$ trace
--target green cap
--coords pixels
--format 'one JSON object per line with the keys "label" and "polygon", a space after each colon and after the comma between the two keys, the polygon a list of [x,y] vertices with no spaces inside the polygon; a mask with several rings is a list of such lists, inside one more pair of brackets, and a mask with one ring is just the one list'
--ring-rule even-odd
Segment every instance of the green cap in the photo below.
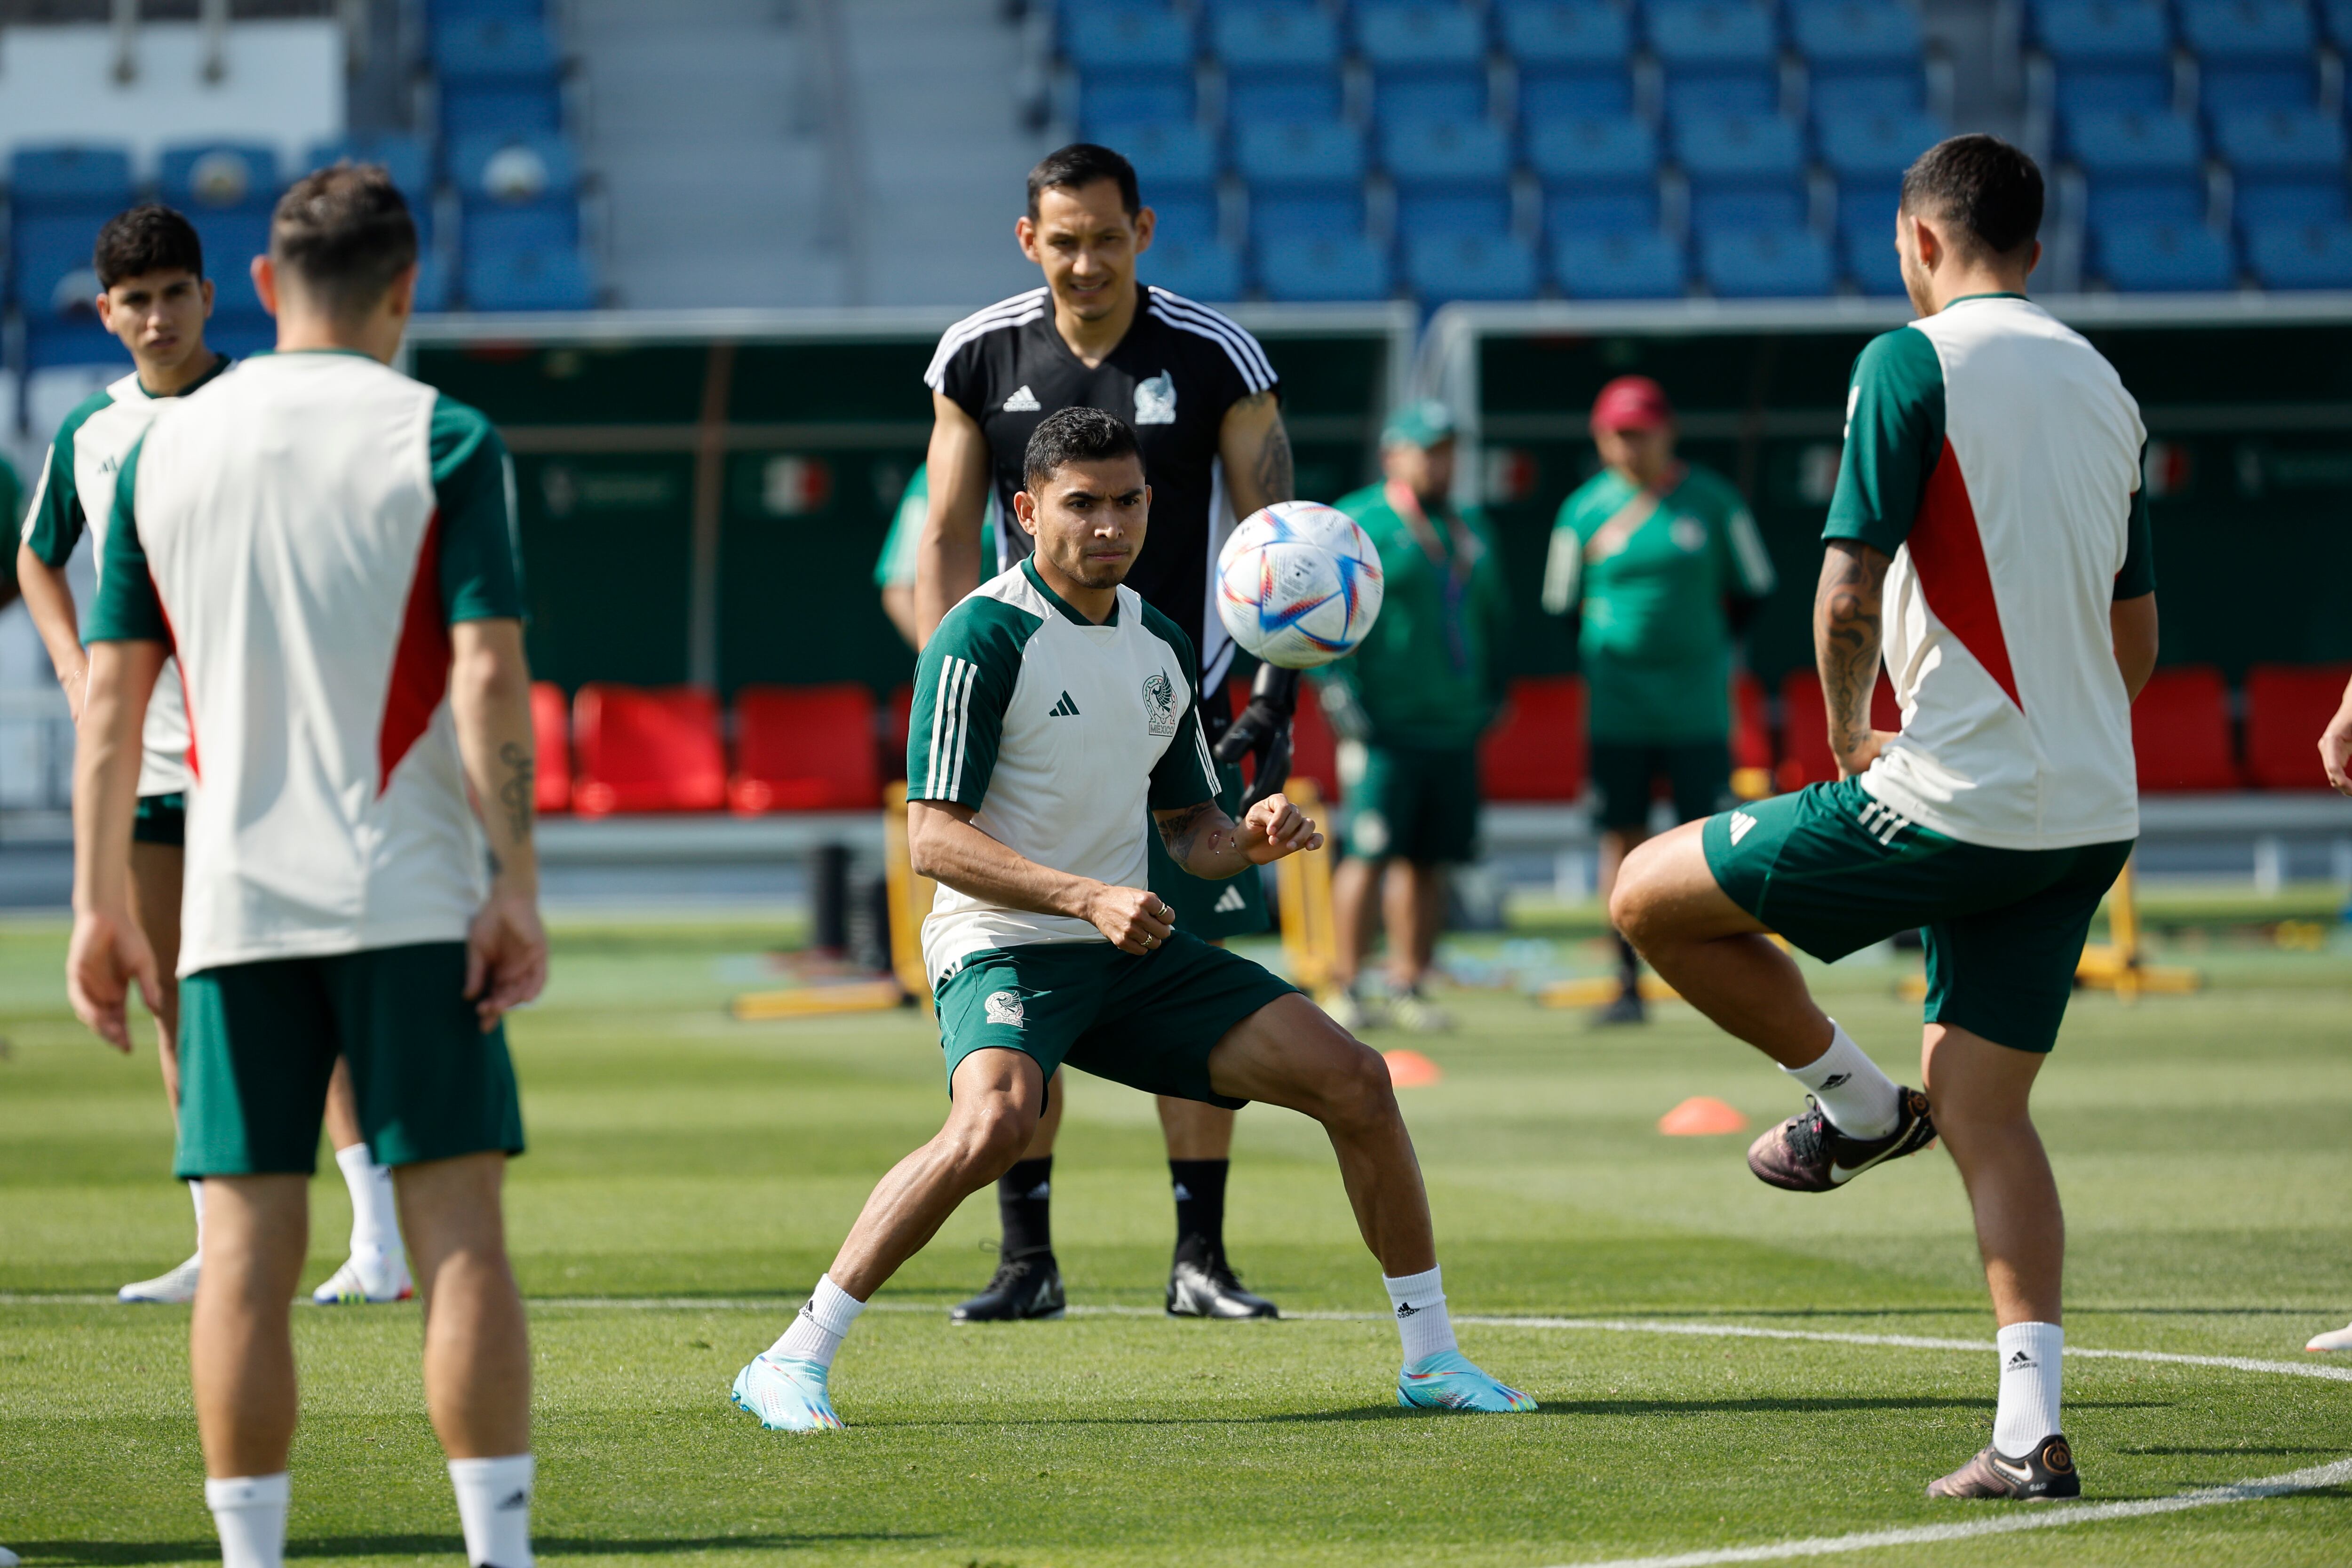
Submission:
{"label": "green cap", "polygon": [[1426,448],[1454,437],[1455,423],[1449,408],[1441,399],[1426,398],[1409,403],[1392,413],[1382,428],[1381,446],[1406,444]]}

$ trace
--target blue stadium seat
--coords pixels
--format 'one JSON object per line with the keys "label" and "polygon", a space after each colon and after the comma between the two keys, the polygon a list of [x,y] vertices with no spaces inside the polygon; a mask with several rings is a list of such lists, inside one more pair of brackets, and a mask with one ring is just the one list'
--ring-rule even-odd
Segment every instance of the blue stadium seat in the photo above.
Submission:
{"label": "blue stadium seat", "polygon": [[1216,301],[1239,300],[1243,292],[1243,265],[1238,251],[1210,238],[1157,240],[1139,260],[1139,276],[1189,298]]}
{"label": "blue stadium seat", "polygon": [[1458,4],[1381,0],[1358,5],[1355,33],[1361,55],[1371,71],[1376,115],[1380,118],[1469,119],[1483,116],[1487,110],[1486,37],[1482,18]]}
{"label": "blue stadium seat", "polygon": [[450,170],[469,212],[477,205],[499,205],[574,195],[580,184],[577,162],[568,140],[560,135],[531,135],[470,137],[451,148]]}
{"label": "blue stadium seat", "polygon": [[1140,5],[1084,11],[1070,16],[1061,34],[1061,48],[1073,66],[1081,72],[1110,72],[1134,70],[1177,72],[1190,70],[1195,48],[1191,25],[1170,9]]}
{"label": "blue stadium seat", "polygon": [[1889,245],[1900,200],[1900,179],[1879,176],[1860,176],[1838,181],[1837,191],[1836,232],[1846,240],[1859,237],[1872,243]]}
{"label": "blue stadium seat", "polygon": [[2232,215],[2241,232],[2249,233],[2257,228],[2300,228],[2337,224],[2352,218],[2352,207],[2342,178],[2327,181],[2242,182],[2235,192]]}
{"label": "blue stadium seat", "polygon": [[187,214],[203,241],[206,273],[215,287],[215,320],[251,323],[266,316],[250,275],[251,261],[269,249],[270,209],[247,206],[223,210],[191,208]]}
{"label": "blue stadium seat", "polygon": [[1844,230],[1841,245],[1847,277],[1864,294],[1874,297],[1902,297],[1906,295],[1889,224],[1873,235],[1859,229]]}
{"label": "blue stadium seat", "polygon": [[2171,26],[2160,0],[2048,0],[2035,14],[2037,37],[2056,70],[2056,106],[2063,117],[2087,111],[2159,110],[2168,107],[2172,98]]}
{"label": "blue stadium seat", "polygon": [[1674,127],[1676,157],[1690,181],[1693,225],[1703,230],[1803,225],[1806,214],[1802,140],[1796,123],[1780,116],[1734,114],[1689,115]]}
{"label": "blue stadium seat", "polygon": [[1488,120],[1470,119],[1443,121],[1393,120],[1381,124],[1382,162],[1401,191],[1464,190],[1507,192],[1511,168],[1510,148],[1502,132]]}
{"label": "blue stadium seat", "polygon": [[1210,32],[1214,52],[1236,78],[1294,72],[1337,70],[1342,54],[1338,26],[1328,14],[1308,3],[1283,3],[1221,9],[1212,16]]}
{"label": "blue stadium seat", "polygon": [[2237,283],[2235,261],[2227,237],[2201,224],[2114,223],[2095,233],[2098,268],[2117,291],[2137,292],[2206,291],[2233,289]]}
{"label": "blue stadium seat", "polygon": [[1815,297],[1831,293],[1836,275],[1828,245],[1817,236],[1797,227],[1751,227],[1701,234],[1700,239],[1701,272],[1712,292],[1722,298],[1785,298]]}
{"label": "blue stadium seat", "polygon": [[1518,97],[1521,118],[1530,128],[1549,121],[1632,116],[1633,104],[1633,86],[1630,68],[1622,65],[1592,69],[1569,68],[1521,71]]}
{"label": "blue stadium seat", "polygon": [[1771,9],[1749,0],[1653,0],[1646,9],[1649,41],[1663,68],[1665,102],[1669,118],[1705,112],[1769,113],[1778,110],[1780,98],[1777,32]]}
{"label": "blue stadium seat", "polygon": [[445,84],[440,92],[440,130],[445,142],[454,142],[473,135],[493,135],[552,133],[562,130],[561,91],[552,85],[522,87]]}
{"label": "blue stadium seat", "polygon": [[2201,224],[2207,205],[2200,132],[2194,121],[2168,112],[2084,111],[2068,121],[2068,150],[2087,178],[2089,220],[2094,229],[2117,223],[2191,226]]}
{"label": "blue stadium seat", "polygon": [[425,0],[425,9],[429,25],[436,28],[449,23],[488,17],[516,19],[544,19],[547,0]]}
{"label": "blue stadium seat", "polygon": [[1687,290],[1687,263],[1682,248],[1667,236],[1654,231],[1553,238],[1553,281],[1571,299],[1664,299],[1682,297]]}
{"label": "blue stadium seat", "polygon": [[2340,121],[2315,110],[2283,107],[2234,110],[2215,116],[2215,141],[2219,151],[2239,177],[2341,177],[2347,154],[2346,129]]}
{"label": "blue stadium seat", "polygon": [[1172,195],[1199,195],[1213,194],[1221,165],[1215,141],[1205,130],[1192,122],[1097,126],[1106,144],[1122,153],[1135,167],[1146,201],[1156,203]]}
{"label": "blue stadium seat", "polygon": [[1918,111],[1925,104],[1925,79],[1921,64],[1922,39],[1917,14],[1908,5],[1880,0],[1799,0],[1790,12],[1791,30],[1810,73],[1810,100],[1814,115]]}
{"label": "blue stadium seat", "polygon": [[92,258],[95,234],[110,211],[95,213],[19,214],[10,225],[10,288],[25,310],[27,326],[81,314],[95,320],[91,300],[99,290]]}
{"label": "blue stadium seat", "polygon": [[537,311],[585,310],[595,305],[595,287],[587,261],[573,246],[543,249],[468,250],[464,269],[466,301],[474,310],[490,311]]}
{"label": "blue stadium seat", "polygon": [[1645,233],[1658,227],[1657,146],[1654,134],[1647,126],[1628,118],[1543,122],[1529,128],[1529,162],[1544,187],[1546,227],[1557,243],[1563,236]]}
{"label": "blue stadium seat", "polygon": [[401,132],[382,132],[370,135],[342,137],[317,142],[307,151],[307,168],[316,171],[347,159],[357,163],[374,163],[383,165],[421,221],[425,216],[421,209],[430,205],[432,180],[430,156],[418,138]]}
{"label": "blue stadium seat", "polygon": [[1405,273],[1411,291],[1428,307],[1456,300],[1506,300],[1529,299],[1537,293],[1539,273],[1534,248],[1512,237],[1501,234],[1426,234],[1408,235],[1405,244]]}
{"label": "blue stadium seat", "polygon": [[1925,76],[1920,67],[1813,76],[1809,102],[1815,116],[1848,116],[1864,114],[1914,114],[1921,111],[1927,100]]}
{"label": "blue stadium seat", "polygon": [[2339,221],[2322,224],[2264,226],[2252,230],[2247,236],[2247,250],[2252,270],[2266,289],[2352,289],[2352,226]]}
{"label": "blue stadium seat", "polygon": [[203,142],[173,144],[163,148],[159,160],[159,195],[165,203],[185,211],[258,208],[266,213],[271,209],[282,186],[275,150],[268,144]]}
{"label": "blue stadium seat", "polygon": [[1822,162],[1839,179],[1898,176],[1922,153],[1949,134],[1948,128],[1937,118],[1919,112],[1865,112],[1819,116],[1816,121],[1817,138]]}
{"label": "blue stadium seat", "polygon": [[1183,126],[1194,121],[1197,106],[1193,81],[1189,74],[1150,76],[1111,74],[1082,79],[1079,85],[1079,121],[1090,138],[1099,140],[1113,128],[1143,125]]}
{"label": "blue stadium seat", "polygon": [[1155,250],[1161,242],[1175,244],[1199,244],[1217,241],[1220,230],[1219,205],[1213,195],[1179,193],[1156,196],[1147,192],[1146,200],[1156,215]]}
{"label": "blue stadium seat", "polygon": [[543,18],[498,16],[478,16],[453,19],[434,26],[430,52],[434,68],[445,88],[452,84],[551,84],[560,73],[562,60]]}
{"label": "blue stadium seat", "polygon": [[1394,293],[1393,271],[1388,253],[1360,234],[1322,235],[1259,245],[1256,274],[1268,298],[1277,301],[1377,301],[1391,298]]}
{"label": "blue stadium seat", "polygon": [[2322,0],[2319,9],[2322,21],[2328,38],[2341,50],[2352,48],[2352,0]]}
{"label": "blue stadium seat", "polygon": [[1349,236],[1362,233],[1366,229],[1367,207],[1361,191],[1322,193],[1277,192],[1251,194],[1248,233],[1256,244],[1293,243],[1328,236]]}
{"label": "blue stadium seat", "polygon": [[1586,71],[1626,68],[1632,55],[1631,27],[1624,11],[1604,0],[1503,0],[1497,10],[1498,28],[1507,50],[1516,59],[1524,79],[1534,74],[1563,69]]}
{"label": "blue stadium seat", "polygon": [[413,300],[414,309],[420,312],[440,312],[448,309],[448,293],[446,275],[438,259],[428,251],[420,256],[417,277]]}
{"label": "blue stadium seat", "polygon": [[1368,167],[1363,136],[1350,126],[1334,120],[1318,122],[1244,122],[1235,127],[1233,144],[1236,169],[1255,191],[1353,189],[1360,185]]}
{"label": "blue stadium seat", "polygon": [[60,145],[19,146],[10,159],[9,195],[13,213],[19,217],[44,213],[98,214],[100,220],[131,204],[136,195],[127,148]]}
{"label": "blue stadium seat", "polygon": [[1225,103],[1228,122],[1234,127],[1254,123],[1331,121],[1339,118],[1344,109],[1344,92],[1339,72],[1307,72],[1228,80]]}
{"label": "blue stadium seat", "polygon": [[1585,190],[1571,186],[1547,188],[1544,205],[1545,229],[1555,246],[1573,238],[1648,234],[1660,228],[1660,200],[1655,188]]}
{"label": "blue stadium seat", "polygon": [[2311,14],[2304,0],[2184,0],[2179,12],[2183,39],[2198,58],[2200,107],[2209,114],[2238,110],[2314,106],[2316,93],[2315,33]]}
{"label": "blue stadium seat", "polygon": [[467,206],[462,237],[470,269],[471,258],[477,252],[499,253],[574,249],[579,244],[579,216],[577,204],[566,198],[509,206]]}

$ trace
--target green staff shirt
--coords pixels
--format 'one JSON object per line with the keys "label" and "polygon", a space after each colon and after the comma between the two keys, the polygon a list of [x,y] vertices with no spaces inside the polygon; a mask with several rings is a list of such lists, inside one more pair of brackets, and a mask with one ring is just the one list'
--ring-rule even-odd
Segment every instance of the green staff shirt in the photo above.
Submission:
{"label": "green staff shirt", "polygon": [[[1335,505],[1362,526],[1379,552],[1385,589],[1381,614],[1357,650],[1318,677],[1327,697],[1357,709],[1363,740],[1371,744],[1432,750],[1459,749],[1475,744],[1497,709],[1496,649],[1507,618],[1507,602],[1498,553],[1484,513],[1474,508],[1430,518],[1429,536],[1438,552],[1436,559],[1391,499],[1386,486],[1375,484],[1342,498]],[[1456,515],[1467,535],[1466,560],[1452,523]]]}
{"label": "green staff shirt", "polygon": [[1579,653],[1589,687],[1591,736],[1603,742],[1674,743],[1724,739],[1731,728],[1728,690],[1732,640],[1725,601],[1765,597],[1775,587],[1775,572],[1747,505],[1735,486],[1703,467],[1688,464],[1679,483],[1662,498],[1653,497],[1619,474],[1606,469],[1569,496],[1558,514],[1549,554],[1542,604],[1551,615],[1582,612]]}

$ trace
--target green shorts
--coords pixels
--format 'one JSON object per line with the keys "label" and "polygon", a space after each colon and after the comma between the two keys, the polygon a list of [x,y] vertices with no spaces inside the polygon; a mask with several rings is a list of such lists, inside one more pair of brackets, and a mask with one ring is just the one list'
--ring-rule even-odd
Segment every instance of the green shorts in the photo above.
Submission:
{"label": "green shorts", "polygon": [[1855,780],[1844,780],[1745,805],[1706,821],[1701,840],[1709,868],[1727,895],[1765,925],[1815,958],[1832,961],[1906,930],[1925,927],[1927,984],[1925,1019],[1963,1027],[2001,1045],[2039,1054],[2053,1047],[2091,920],[2132,851],[2129,840],[2047,850],[2009,850],[1963,843],[1908,822],[1877,801]]}
{"label": "green shorts", "polygon": [[[1146,835],[1148,858],[1147,885],[1173,910],[1176,928],[1207,941],[1221,941],[1233,936],[1264,933],[1270,923],[1262,879],[1253,870],[1226,880],[1201,879],[1178,868],[1168,856],[1156,826],[1148,826]],[[1221,805],[1230,815],[1236,811],[1243,793],[1243,780],[1237,766],[1220,764]]]}
{"label": "green shorts", "polygon": [[1347,795],[1350,815],[1345,851],[1351,857],[1373,861],[1393,858],[1422,865],[1466,862],[1476,857],[1480,793],[1477,752],[1474,747],[1441,750],[1366,745],[1362,775],[1351,784]]}
{"label": "green shorts", "polygon": [[185,833],[185,807],[184,793],[174,793],[139,797],[132,832],[133,842],[184,848]]}
{"label": "green shorts", "polygon": [[181,1102],[175,1173],[182,1177],[314,1172],[327,1087],[338,1055],[349,1061],[362,1129],[376,1161],[393,1166],[495,1151],[520,1155],[524,1147],[516,1082],[501,1026],[483,1034],[472,1005],[462,996],[467,960],[463,942],[442,942],[221,966],[192,974],[181,984]]}
{"label": "green shorts", "polygon": [[1094,1075],[1152,1093],[1236,1108],[1247,1102],[1219,1095],[1210,1089],[1207,1057],[1231,1027],[1296,989],[1262,967],[1179,929],[1167,944],[1141,956],[1122,952],[1105,941],[1039,943],[974,952],[935,988],[935,1000],[949,1079],[966,1055],[991,1047],[1018,1050],[1034,1059],[1048,1078],[1065,1062]]}
{"label": "green shorts", "polygon": [[1634,742],[1595,740],[1591,744],[1591,772],[1598,800],[1596,818],[1602,830],[1637,831],[1647,827],[1656,780],[1665,778],[1677,822],[1696,821],[1731,805],[1729,744],[1722,740],[1688,742]]}

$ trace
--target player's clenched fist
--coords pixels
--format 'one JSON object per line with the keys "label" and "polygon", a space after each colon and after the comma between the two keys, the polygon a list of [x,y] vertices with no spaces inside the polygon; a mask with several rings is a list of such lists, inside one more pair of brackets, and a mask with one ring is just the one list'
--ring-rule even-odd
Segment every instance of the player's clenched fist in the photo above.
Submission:
{"label": "player's clenched fist", "polygon": [[1321,847],[1324,840],[1314,821],[1299,811],[1284,795],[1276,794],[1250,808],[1242,824],[1241,847],[1250,861],[1262,866],[1297,852]]}
{"label": "player's clenched fist", "polygon": [[1139,956],[1161,947],[1173,933],[1173,910],[1150,890],[1115,885],[1102,885],[1090,899],[1087,917],[1118,949]]}

